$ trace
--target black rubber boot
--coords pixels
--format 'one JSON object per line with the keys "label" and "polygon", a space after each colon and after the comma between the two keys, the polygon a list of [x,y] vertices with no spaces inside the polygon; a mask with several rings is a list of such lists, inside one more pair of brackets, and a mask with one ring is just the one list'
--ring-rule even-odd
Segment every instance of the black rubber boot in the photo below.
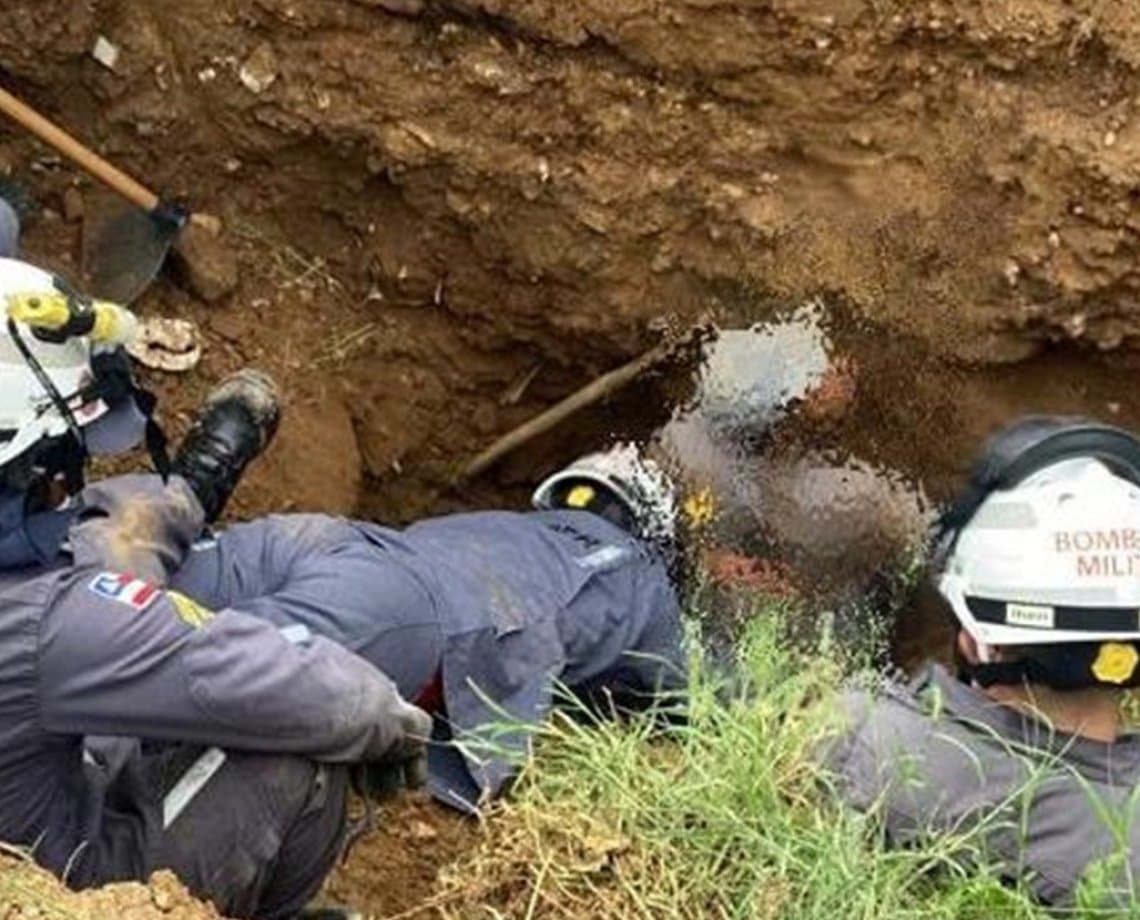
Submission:
{"label": "black rubber boot", "polygon": [[203,507],[207,523],[214,522],[220,516],[247,466],[266,449],[276,432],[280,416],[278,391],[271,378],[258,370],[244,369],[225,379],[208,397],[191,429],[183,441],[173,461],[172,472],[188,481]]}
{"label": "black rubber boot", "polygon": [[364,920],[364,916],[361,912],[341,907],[325,907],[321,908],[308,908],[299,914],[297,920]]}

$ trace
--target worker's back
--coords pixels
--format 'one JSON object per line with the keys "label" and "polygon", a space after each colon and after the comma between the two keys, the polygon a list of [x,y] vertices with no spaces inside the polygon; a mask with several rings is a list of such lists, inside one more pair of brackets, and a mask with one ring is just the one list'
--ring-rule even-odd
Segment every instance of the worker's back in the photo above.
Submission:
{"label": "worker's back", "polygon": [[[1140,735],[1125,735],[1112,746],[1054,731],[957,680],[937,666],[908,687],[892,687],[879,694],[853,693],[843,699],[851,730],[828,754],[828,765],[838,776],[840,793],[850,805],[866,812],[880,807],[889,841],[899,847],[935,834],[981,831],[968,836],[981,848],[977,858],[1007,880],[1022,879],[1042,902],[1056,906],[1070,903],[1082,878],[1101,862],[1111,883],[1113,907],[1140,899],[1131,878],[1140,877],[1140,822],[1134,793],[1140,776]],[[1118,845],[1110,822],[1117,822],[1125,844]]]}
{"label": "worker's back", "polygon": [[53,736],[44,729],[39,697],[40,686],[39,649],[43,613],[63,576],[57,573],[41,573],[37,578],[25,573],[0,575],[0,840],[29,847],[36,844],[38,860],[60,873],[83,837],[84,806],[80,737]]}

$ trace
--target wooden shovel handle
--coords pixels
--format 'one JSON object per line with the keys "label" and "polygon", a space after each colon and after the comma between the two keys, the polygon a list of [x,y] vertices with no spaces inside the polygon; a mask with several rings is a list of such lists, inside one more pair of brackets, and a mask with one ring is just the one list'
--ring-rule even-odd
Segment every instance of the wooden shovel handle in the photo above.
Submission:
{"label": "wooden shovel handle", "polygon": [[68,159],[132,203],[148,212],[154,211],[161,201],[158,196],[95,153],[30,107],[6,91],[0,88],[0,110]]}
{"label": "wooden shovel handle", "polygon": [[575,413],[600,401],[622,389],[656,366],[674,355],[684,346],[693,341],[700,327],[694,327],[678,339],[662,343],[628,363],[597,378],[550,408],[504,435],[467,464],[456,478],[456,484],[460,484],[477,476],[498,462],[502,457],[559,425]]}

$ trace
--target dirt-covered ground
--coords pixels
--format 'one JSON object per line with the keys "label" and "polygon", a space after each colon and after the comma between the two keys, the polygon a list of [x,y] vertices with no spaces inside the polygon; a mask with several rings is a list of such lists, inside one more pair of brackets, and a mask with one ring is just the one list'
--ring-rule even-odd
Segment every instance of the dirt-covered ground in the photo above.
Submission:
{"label": "dirt-covered ground", "polygon": [[111,917],[120,920],[220,920],[214,908],[193,900],[171,873],[160,873],[153,877],[148,886],[133,883],[110,886],[104,889],[79,893],[68,892],[49,874],[35,867],[19,854],[0,853],[0,920],[106,920]]}
{"label": "dirt-covered ground", "polygon": [[[614,433],[646,431],[667,414],[660,382],[649,380],[459,489],[451,485],[456,468],[491,440],[597,375],[708,315],[740,324],[821,294],[833,305],[833,335],[856,373],[855,399],[822,444],[901,471],[941,497],[962,467],[968,445],[1000,419],[1024,410],[1084,411],[1129,424],[1140,423],[1140,399],[1130,384],[1140,341],[1138,80],[1140,21],[1126,0],[558,0],[179,0],[8,0],[0,31],[0,80],[156,187],[222,219],[242,272],[236,293],[208,306],[165,279],[139,304],[140,311],[192,317],[208,337],[204,362],[188,377],[154,379],[175,429],[212,380],[245,362],[266,366],[285,383],[289,410],[280,440],[234,511],[316,508],[400,521],[431,512],[521,500],[536,475]],[[83,214],[94,188],[37,143],[0,128],[0,164],[38,196],[27,246],[33,257],[76,271]],[[428,823],[436,838],[383,837],[340,882],[381,916],[413,908],[419,890],[377,869],[389,851],[419,862],[407,877],[430,876],[453,830]],[[91,58],[99,35],[119,49],[113,70]]]}

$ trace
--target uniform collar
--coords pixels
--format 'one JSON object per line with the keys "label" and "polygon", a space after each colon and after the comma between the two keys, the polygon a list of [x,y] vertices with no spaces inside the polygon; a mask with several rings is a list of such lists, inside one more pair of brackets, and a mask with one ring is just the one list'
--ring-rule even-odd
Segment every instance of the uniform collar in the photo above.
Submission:
{"label": "uniform collar", "polygon": [[916,696],[936,711],[940,708],[943,714],[1011,744],[1018,755],[1053,754],[1091,781],[1113,784],[1135,784],[1140,778],[1140,734],[1125,731],[1114,743],[1105,743],[1060,731],[1022,711],[995,701],[982,691],[955,678],[942,665],[931,665],[912,685]]}

